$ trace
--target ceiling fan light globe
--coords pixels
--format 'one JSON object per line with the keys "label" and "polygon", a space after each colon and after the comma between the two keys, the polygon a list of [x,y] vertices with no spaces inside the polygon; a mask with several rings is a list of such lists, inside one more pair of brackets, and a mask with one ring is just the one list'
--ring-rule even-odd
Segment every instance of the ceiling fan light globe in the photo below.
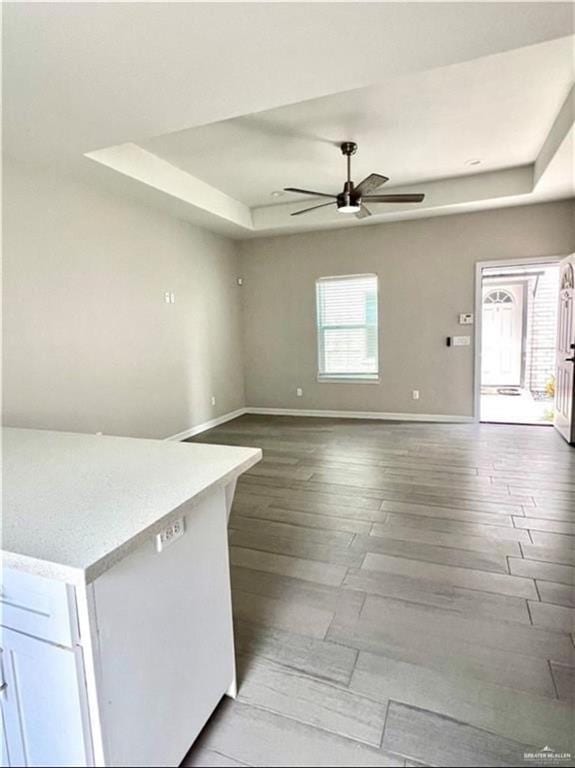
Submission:
{"label": "ceiling fan light globe", "polygon": [[339,213],[355,213],[360,212],[361,208],[359,204],[350,203],[348,204],[338,205],[337,209]]}

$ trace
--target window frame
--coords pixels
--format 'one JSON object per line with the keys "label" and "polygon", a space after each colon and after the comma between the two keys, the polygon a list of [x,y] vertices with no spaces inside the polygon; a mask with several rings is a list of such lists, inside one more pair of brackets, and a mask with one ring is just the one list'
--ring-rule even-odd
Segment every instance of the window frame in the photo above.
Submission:
{"label": "window frame", "polygon": [[[338,275],[318,277],[315,282],[315,308],[317,381],[321,383],[344,383],[377,384],[380,380],[379,328],[380,324],[379,307],[379,276],[375,273],[359,273],[355,274]],[[376,371],[372,373],[352,373],[348,372],[340,373],[330,373],[322,372],[321,367],[325,364],[324,343],[325,328],[338,328],[342,329],[367,328],[367,325],[356,325],[321,326],[320,321],[320,285],[333,281],[344,281],[361,278],[375,278],[376,322],[375,326],[376,338],[375,348],[376,352]]]}

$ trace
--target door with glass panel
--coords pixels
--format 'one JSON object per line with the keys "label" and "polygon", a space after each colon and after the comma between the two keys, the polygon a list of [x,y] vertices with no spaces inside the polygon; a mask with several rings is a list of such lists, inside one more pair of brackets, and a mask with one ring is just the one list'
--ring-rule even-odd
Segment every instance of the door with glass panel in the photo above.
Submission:
{"label": "door with glass panel", "polygon": [[555,427],[564,438],[571,444],[575,444],[575,254],[561,262],[556,355],[555,412]]}

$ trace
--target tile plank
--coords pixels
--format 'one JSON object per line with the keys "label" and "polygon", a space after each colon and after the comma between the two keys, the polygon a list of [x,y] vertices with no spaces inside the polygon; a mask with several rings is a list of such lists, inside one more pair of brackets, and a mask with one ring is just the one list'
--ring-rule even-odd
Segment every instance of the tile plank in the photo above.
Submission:
{"label": "tile plank", "polygon": [[382,702],[393,700],[433,711],[519,742],[536,746],[540,749],[541,744],[553,743],[555,750],[573,751],[575,744],[572,709],[565,702],[516,691],[484,681],[476,680],[472,682],[461,674],[435,670],[419,665],[399,661],[377,654],[361,652],[350,685],[351,689]]}
{"label": "tile plank", "polygon": [[258,626],[239,620],[235,620],[235,637],[237,650],[248,658],[265,659],[299,671],[316,678],[346,685],[348,684],[357,658],[357,650],[337,644],[295,633],[295,626],[288,631],[275,628]]}
{"label": "tile plank", "polygon": [[427,760],[436,765],[468,766],[472,768],[482,766],[516,766],[522,764],[525,752],[531,750],[530,746],[489,732],[437,713],[392,701],[390,702],[383,744],[384,748],[407,755],[417,760]]}
{"label": "tile plank", "polygon": [[569,585],[545,581],[536,581],[537,588],[542,602],[555,604],[575,608],[575,591],[573,587]]}
{"label": "tile plank", "polygon": [[516,527],[530,530],[571,535],[575,535],[575,523],[566,522],[545,518],[539,518],[532,516],[513,516],[513,522]]}
{"label": "tile plank", "polygon": [[361,569],[350,569],[344,581],[344,586],[371,594],[437,607],[464,616],[479,616],[498,620],[530,624],[529,613],[524,599],[463,588],[422,578],[418,579],[391,573],[369,571]]}
{"label": "tile plank", "polygon": [[571,666],[561,665],[551,661],[551,667],[559,699],[569,702],[575,703],[575,667]]}
{"label": "tile plank", "polygon": [[539,580],[550,581],[564,584],[575,585],[575,567],[571,566],[514,557],[509,557],[508,560],[511,574]]}
{"label": "tile plank", "polygon": [[482,552],[492,554],[521,556],[521,551],[517,541],[496,538],[478,535],[469,535],[465,533],[446,532],[433,530],[423,527],[397,525],[391,518],[384,523],[374,523],[371,530],[371,536],[381,537],[411,542],[416,542],[455,549],[468,550],[472,552]]}
{"label": "tile plank", "polygon": [[436,519],[461,521],[465,523],[495,526],[505,526],[512,527],[513,523],[511,513],[499,513],[475,511],[462,507],[443,505],[437,505],[426,503],[424,499],[420,503],[384,500],[381,504],[381,511],[408,516],[412,515]]}
{"label": "tile plank", "polygon": [[236,618],[246,622],[290,630],[295,633],[322,639],[325,635],[334,615],[332,611],[308,606],[298,603],[288,603],[278,599],[261,597],[255,602],[252,595],[235,590],[233,594],[233,611]]}
{"label": "tile plank", "polygon": [[306,528],[286,522],[267,519],[248,517],[232,514],[229,521],[229,529],[258,535],[286,537],[296,542],[307,544],[314,542],[324,545],[346,548],[350,545],[354,537],[354,533],[326,528],[321,529]]}
{"label": "tile plank", "polygon": [[238,697],[241,702],[256,706],[319,728],[378,748],[382,738],[386,707],[349,690],[344,687],[313,678],[298,671],[267,661],[246,661],[245,657],[239,659],[239,675],[240,683]]}
{"label": "tile plank", "polygon": [[279,554],[275,554],[243,547],[233,546],[230,549],[230,561],[232,565],[242,566],[255,570],[267,571],[327,585],[340,585],[347,571],[347,567],[335,564],[323,563]]}
{"label": "tile plank", "polygon": [[[403,766],[404,761],[383,751],[276,714],[268,711],[239,702],[224,701],[219,708],[200,738],[198,746],[225,754],[242,763],[254,766],[281,768],[286,766],[286,756],[289,756],[289,765],[295,768],[314,766],[321,768],[341,767],[376,768],[391,766]],[[193,749],[188,757],[193,757]]]}
{"label": "tile plank", "polygon": [[575,608],[569,608],[569,607],[542,602],[537,602],[529,600],[528,605],[534,626],[542,627],[550,630],[571,633],[575,633]]}
{"label": "tile plank", "polygon": [[455,586],[517,597],[537,599],[534,583],[532,579],[451,566],[432,564],[379,554],[368,553],[365,557],[361,567],[365,569],[429,579]]}
{"label": "tile plank", "polygon": [[287,555],[300,560],[313,561],[346,567],[350,566],[357,567],[361,564],[362,552],[352,550],[347,544],[328,543],[324,544],[300,534],[296,535],[272,532],[268,532],[261,526],[259,532],[230,529],[229,534],[229,544],[234,548],[248,549],[283,556]]}
{"label": "tile plank", "polygon": [[507,573],[507,564],[505,554],[494,548],[490,551],[465,549],[427,543],[416,540],[397,539],[384,536],[361,536],[357,535],[350,550],[362,553],[376,553],[425,562],[457,566],[479,570],[500,573]]}
{"label": "tile plank", "polygon": [[500,516],[489,516],[490,520],[489,524],[458,519],[430,516],[421,516],[417,514],[405,514],[394,512],[388,512],[385,521],[379,524],[374,522],[373,526],[380,525],[384,528],[388,526],[392,529],[397,528],[407,533],[407,530],[428,531],[480,538],[490,545],[500,541],[504,542],[508,541],[512,542],[531,543],[529,531],[515,528],[512,524],[511,518]]}
{"label": "tile plank", "polygon": [[564,548],[552,546],[541,546],[534,544],[528,544],[526,543],[521,545],[522,554],[526,559],[575,566],[575,548]]}
{"label": "tile plank", "polygon": [[295,510],[287,510],[274,505],[253,508],[249,510],[243,509],[239,510],[238,514],[244,517],[250,517],[298,526],[305,529],[310,528],[315,529],[365,534],[369,534],[372,525],[371,521],[358,519],[352,516],[348,517],[322,514],[317,514]]}

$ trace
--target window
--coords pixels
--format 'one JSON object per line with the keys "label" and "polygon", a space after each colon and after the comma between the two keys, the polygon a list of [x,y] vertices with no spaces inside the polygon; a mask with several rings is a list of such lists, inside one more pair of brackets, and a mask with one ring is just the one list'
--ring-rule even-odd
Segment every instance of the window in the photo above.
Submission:
{"label": "window", "polygon": [[352,275],[353,276],[319,278],[316,283],[319,378],[323,380],[378,380],[378,284],[376,275]]}
{"label": "window", "polygon": [[492,304],[513,303],[513,297],[508,291],[502,290],[495,290],[486,295],[484,299],[484,304]]}

